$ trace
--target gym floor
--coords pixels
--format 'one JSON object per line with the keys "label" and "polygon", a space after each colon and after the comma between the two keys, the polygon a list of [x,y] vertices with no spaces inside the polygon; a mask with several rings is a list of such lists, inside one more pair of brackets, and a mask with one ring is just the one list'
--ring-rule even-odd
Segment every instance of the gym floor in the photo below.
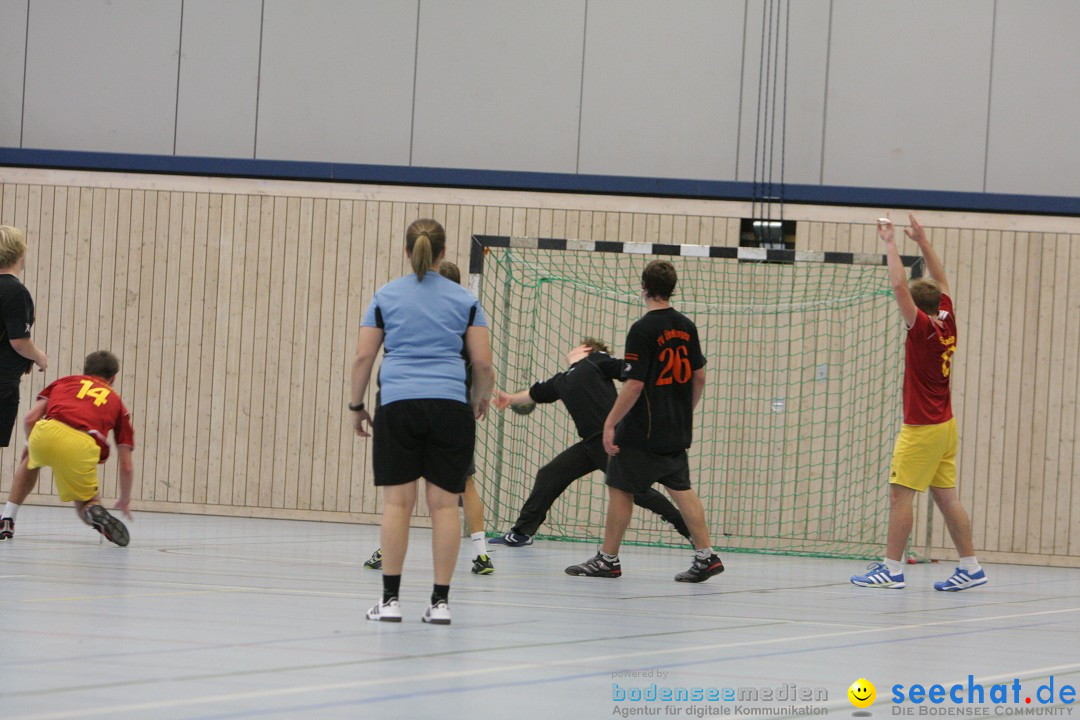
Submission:
{"label": "gym floor", "polygon": [[[851,586],[847,578],[865,566],[859,561],[722,553],[728,571],[700,585],[674,583],[672,576],[690,565],[688,551],[624,547],[622,579],[572,578],[562,569],[595,553],[590,544],[539,541],[527,548],[491,548],[496,573],[482,578],[469,573],[469,543],[464,539],[451,596],[452,626],[435,627],[419,622],[431,588],[429,531],[415,529],[402,583],[402,624],[368,623],[363,614],[380,596],[380,574],[361,565],[378,543],[378,527],[326,523],[139,513],[127,549],[103,543],[66,508],[24,507],[13,540],[0,542],[0,717],[12,720],[87,718],[397,718],[484,719],[751,716],[755,717],[1044,714],[1068,716],[1076,709],[1068,690],[1080,687],[1080,569],[988,565],[989,585],[959,593],[935,592],[931,584],[951,574],[951,563],[907,565],[905,590],[871,590]],[[876,686],[876,700],[863,710],[849,700],[848,687],[862,678]],[[943,685],[945,701],[907,699],[914,685]],[[896,685],[905,702],[894,703]]]}

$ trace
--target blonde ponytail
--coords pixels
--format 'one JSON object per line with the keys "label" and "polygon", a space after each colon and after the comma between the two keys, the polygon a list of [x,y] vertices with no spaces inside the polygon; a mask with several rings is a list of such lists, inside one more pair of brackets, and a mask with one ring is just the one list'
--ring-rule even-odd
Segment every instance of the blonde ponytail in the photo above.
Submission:
{"label": "blonde ponytail", "polygon": [[430,238],[425,234],[418,237],[414,244],[410,259],[413,270],[419,280],[422,281],[428,271],[432,269],[433,260],[432,257],[432,249]]}
{"label": "blonde ponytail", "polygon": [[409,255],[412,268],[418,279],[422,281],[428,271],[432,270],[437,260],[445,251],[446,236],[444,228],[437,221],[430,219],[420,219],[413,222],[406,230],[406,248]]}

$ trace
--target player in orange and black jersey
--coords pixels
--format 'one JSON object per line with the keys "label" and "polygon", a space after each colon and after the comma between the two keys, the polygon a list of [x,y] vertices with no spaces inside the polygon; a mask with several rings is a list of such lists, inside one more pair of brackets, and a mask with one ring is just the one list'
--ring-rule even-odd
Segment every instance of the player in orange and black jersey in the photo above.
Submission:
{"label": "player in orange and black jersey", "polygon": [[583,563],[565,568],[568,575],[618,578],[622,573],[618,552],[633,511],[633,495],[657,483],[665,486],[688,525],[696,554],[689,570],[674,576],[679,582],[702,582],[725,568],[711,546],[702,505],[690,482],[687,452],[692,440],[692,413],[703,393],[705,383],[704,358],[695,324],[672,307],[670,302],[678,277],[672,263],[659,260],[651,262],[643,272],[641,286],[648,312],[630,328],[626,343],[625,385],[604,423],[603,444],[609,456],[606,482],[609,488],[609,505],[602,551]]}
{"label": "player in orange and black jersey", "polygon": [[123,523],[101,506],[96,466],[109,458],[108,432],[113,431],[119,458],[120,499],[115,506],[130,519],[129,507],[133,476],[134,434],[129,413],[122,399],[112,386],[119,369],[119,360],[108,351],[98,351],[86,356],[83,374],[59,378],[43,390],[25,418],[28,437],[27,451],[16,473],[11,493],[0,520],[0,539],[10,539],[13,535],[15,517],[20,505],[35,487],[40,467],[51,467],[60,499],[65,502],[73,501],[80,518],[113,543],[126,547],[130,535]]}

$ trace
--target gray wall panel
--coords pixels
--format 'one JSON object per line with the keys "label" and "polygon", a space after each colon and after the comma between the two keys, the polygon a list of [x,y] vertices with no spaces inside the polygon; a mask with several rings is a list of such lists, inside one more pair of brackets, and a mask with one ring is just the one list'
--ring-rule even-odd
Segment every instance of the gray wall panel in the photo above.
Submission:
{"label": "gray wall panel", "polygon": [[0,146],[18,147],[20,142],[25,54],[25,35],[28,0],[0,0],[0,28],[4,28],[4,39],[0,46],[0,128]]}
{"label": "gray wall panel", "polygon": [[171,154],[173,150],[181,0],[160,0],[151,3],[140,0],[84,0],[78,3],[61,0],[33,0],[30,6],[23,143],[24,147],[159,154]]}
{"label": "gray wall panel", "polygon": [[257,153],[258,158],[408,165],[410,125],[412,109],[417,3],[397,0],[320,0],[300,3],[293,0],[266,0],[264,11],[261,77],[257,130]]}
{"label": "gray wall panel", "polygon": [[982,191],[989,84],[993,3],[982,0],[955,0],[946,4],[935,0],[910,0],[904,3],[858,0],[836,0],[833,8],[823,184],[971,191]]}
{"label": "gray wall panel", "polygon": [[580,172],[587,173],[706,179],[734,179],[736,169],[736,145],[738,134],[744,3],[740,1],[680,0],[658,3],[647,0],[592,0],[589,5],[580,141]]}
{"label": "gray wall panel", "polygon": [[[752,0],[748,3],[745,39],[745,55],[737,180],[744,181],[767,179],[770,169],[766,159],[772,156],[772,179],[778,183],[782,173],[786,182],[812,184],[820,183],[829,27],[829,0],[799,0],[790,4],[790,32],[785,36],[784,25],[787,18],[781,15],[781,3],[774,3],[773,24],[780,18],[779,43],[787,48],[787,88],[786,143],[784,136],[784,69],[782,53],[778,70],[762,63],[762,28],[766,30],[766,49],[771,36],[774,46],[777,41],[777,31],[770,34],[768,16],[762,16],[767,4],[761,0]],[[777,88],[775,101],[770,97],[766,108],[765,89],[771,84]],[[770,139],[774,147],[768,150]]]}
{"label": "gray wall panel", "polygon": [[544,2],[493,2],[489,0],[447,1],[422,2],[420,20],[416,103],[412,164],[420,166],[458,167],[574,173],[576,160],[584,13],[584,0],[552,0]]}
{"label": "gray wall panel", "polygon": [[176,127],[176,154],[183,155],[230,157],[254,157],[256,107],[258,94],[260,29],[262,0],[185,0],[183,8],[183,25]]}
{"label": "gray wall panel", "polygon": [[1077,141],[1077,130],[1080,126],[1080,94],[1076,90],[1080,77],[1080,46],[1075,39],[1080,23],[1080,4],[1072,0],[1045,0],[1037,3],[1021,0],[998,0],[987,163],[987,192],[1080,196],[1080,145]]}

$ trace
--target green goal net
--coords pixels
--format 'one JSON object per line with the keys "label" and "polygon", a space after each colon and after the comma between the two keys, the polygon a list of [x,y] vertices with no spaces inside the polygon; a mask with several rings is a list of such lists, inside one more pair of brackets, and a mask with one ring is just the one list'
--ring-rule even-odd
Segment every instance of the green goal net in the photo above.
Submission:
{"label": "green goal net", "polygon": [[[879,553],[885,537],[887,505],[886,478],[893,441],[901,419],[903,333],[882,256],[686,246],[669,246],[476,236],[470,278],[490,319],[499,388],[521,390],[566,368],[565,353],[587,335],[601,339],[620,357],[628,328],[645,310],[639,291],[641,270],[654,257],[669,256],[680,276],[673,304],[697,324],[708,364],[705,394],[695,413],[694,442],[689,452],[693,484],[702,500],[714,545],[722,549],[842,557],[869,557]],[[532,414],[496,413],[479,427],[477,446],[479,483],[492,529],[505,530],[514,522],[540,467],[578,439],[566,408],[560,403],[538,406]],[[554,505],[538,536],[566,540],[596,541],[602,536],[607,497],[601,472],[575,482]],[[636,507],[627,542],[682,547],[685,541],[655,515]]]}

